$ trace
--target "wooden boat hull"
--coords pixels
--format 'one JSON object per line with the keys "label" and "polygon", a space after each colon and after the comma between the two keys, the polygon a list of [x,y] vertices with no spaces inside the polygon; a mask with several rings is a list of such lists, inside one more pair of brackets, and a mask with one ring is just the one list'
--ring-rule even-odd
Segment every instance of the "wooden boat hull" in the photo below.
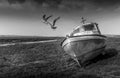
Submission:
{"label": "wooden boat hull", "polygon": [[65,52],[71,56],[75,61],[76,59],[75,58],[81,62],[83,62],[91,59],[95,57],[104,51],[101,50],[104,50],[105,46],[105,43],[106,37],[102,35],[88,35],[86,36],[79,36],[75,37],[67,38],[63,41],[62,46]]}

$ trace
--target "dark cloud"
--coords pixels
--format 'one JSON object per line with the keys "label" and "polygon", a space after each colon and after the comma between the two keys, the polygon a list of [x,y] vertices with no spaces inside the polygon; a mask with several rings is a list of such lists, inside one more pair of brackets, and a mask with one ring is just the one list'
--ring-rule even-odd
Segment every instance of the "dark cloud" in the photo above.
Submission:
{"label": "dark cloud", "polygon": [[96,7],[107,8],[113,8],[120,5],[120,0],[89,0],[91,1],[85,0],[86,2],[90,3]]}
{"label": "dark cloud", "polygon": [[[79,4],[79,6],[81,5],[85,5],[83,4],[88,5],[90,5],[102,7],[107,7],[105,6],[110,7],[115,6],[120,4],[120,0],[65,0],[63,1],[72,5],[74,4],[74,6],[78,6],[78,5],[75,4]],[[84,6],[84,7],[85,7],[86,6]]]}
{"label": "dark cloud", "polygon": [[23,3],[27,0],[7,0],[10,4],[19,3]]}
{"label": "dark cloud", "polygon": [[[120,0],[6,0],[10,3],[18,3],[16,2],[21,3],[23,3],[27,1],[34,2],[40,4],[40,5],[44,3],[50,4],[52,6],[57,5],[64,4],[64,2],[72,5],[76,3],[77,5],[79,3],[81,6],[81,3],[91,3],[101,6],[99,5],[103,6],[101,5],[108,6],[113,5],[120,4]],[[74,6],[76,6],[75,4]]]}
{"label": "dark cloud", "polygon": [[59,5],[62,1],[63,0],[6,0],[10,3],[23,3],[27,1],[30,2],[34,2],[41,5],[41,4],[46,3],[51,5],[51,6],[55,5]]}
{"label": "dark cloud", "polygon": [[102,8],[107,9],[105,8],[109,9],[108,8],[116,7],[120,5],[120,0],[3,0],[6,1],[11,4],[17,4],[15,3],[23,4],[29,2],[32,4],[30,5],[34,7],[34,6],[38,7],[41,6],[45,7],[43,6],[47,7],[46,6],[50,8],[64,9],[68,10],[66,9],[73,10],[81,10],[82,11],[86,9],[90,9],[88,10]]}
{"label": "dark cloud", "polygon": [[44,0],[32,0],[35,2],[39,4],[41,4],[46,1]]}
{"label": "dark cloud", "polygon": [[61,0],[31,0],[38,3],[40,4],[43,3],[55,4],[53,3],[59,4],[63,1]]}
{"label": "dark cloud", "polygon": [[96,4],[101,5],[107,6],[112,5],[120,4],[120,0],[90,0]]}
{"label": "dark cloud", "polygon": [[[48,5],[50,8],[57,8],[62,3],[62,0],[4,0],[4,1],[7,1],[9,4],[16,4],[17,3],[18,4],[19,3],[19,4],[24,4],[24,3],[31,3],[31,6],[35,7],[34,6],[40,7],[39,6],[43,6],[45,4]],[[33,5],[35,5],[33,6]]]}

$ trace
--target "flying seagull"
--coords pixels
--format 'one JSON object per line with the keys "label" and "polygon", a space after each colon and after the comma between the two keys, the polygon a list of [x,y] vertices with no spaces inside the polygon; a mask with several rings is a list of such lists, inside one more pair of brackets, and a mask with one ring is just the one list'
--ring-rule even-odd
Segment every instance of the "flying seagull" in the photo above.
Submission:
{"label": "flying seagull", "polygon": [[58,27],[55,26],[56,22],[60,19],[60,16],[58,17],[55,19],[54,18],[53,24],[49,23],[48,23],[51,27],[52,29],[56,29]]}

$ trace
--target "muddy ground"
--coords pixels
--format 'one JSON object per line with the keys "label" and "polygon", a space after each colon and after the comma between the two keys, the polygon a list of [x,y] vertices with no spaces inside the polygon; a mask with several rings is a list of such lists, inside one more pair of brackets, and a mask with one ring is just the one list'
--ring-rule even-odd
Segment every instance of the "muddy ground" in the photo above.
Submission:
{"label": "muddy ground", "polygon": [[[64,38],[56,38],[58,41],[46,43],[30,44],[19,44],[8,46],[1,46],[0,49],[0,78],[22,78],[119,78],[120,76],[120,37],[116,38],[110,37],[112,38],[108,38],[106,43],[107,45],[107,46],[105,50],[106,54],[104,55],[100,55],[94,59],[89,62],[91,63],[87,64],[86,64],[85,68],[80,68],[75,61],[70,58],[70,56],[65,53],[61,47],[60,44],[63,39]],[[21,40],[20,38],[19,42],[23,42],[25,40]],[[14,42],[14,40],[11,41]]]}

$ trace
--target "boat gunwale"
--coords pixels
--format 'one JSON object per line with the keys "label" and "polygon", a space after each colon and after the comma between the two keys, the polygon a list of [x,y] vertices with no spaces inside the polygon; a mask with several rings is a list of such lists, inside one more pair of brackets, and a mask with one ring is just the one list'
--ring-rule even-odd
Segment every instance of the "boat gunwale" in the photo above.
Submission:
{"label": "boat gunwale", "polygon": [[106,37],[106,36],[99,34],[90,34],[88,35],[84,35],[72,36],[67,37],[70,38],[77,37],[88,36],[97,36]]}
{"label": "boat gunwale", "polygon": [[[61,46],[63,47],[69,43],[63,44],[67,39],[72,38],[78,37],[89,36],[98,36],[104,39],[104,41],[107,37],[103,35],[95,34],[91,34],[93,35],[84,35],[74,36],[66,38],[61,42]],[[96,38],[94,39],[98,39],[100,38]],[[90,38],[93,39],[95,38]],[[79,39],[79,41],[80,41],[80,40]]]}

